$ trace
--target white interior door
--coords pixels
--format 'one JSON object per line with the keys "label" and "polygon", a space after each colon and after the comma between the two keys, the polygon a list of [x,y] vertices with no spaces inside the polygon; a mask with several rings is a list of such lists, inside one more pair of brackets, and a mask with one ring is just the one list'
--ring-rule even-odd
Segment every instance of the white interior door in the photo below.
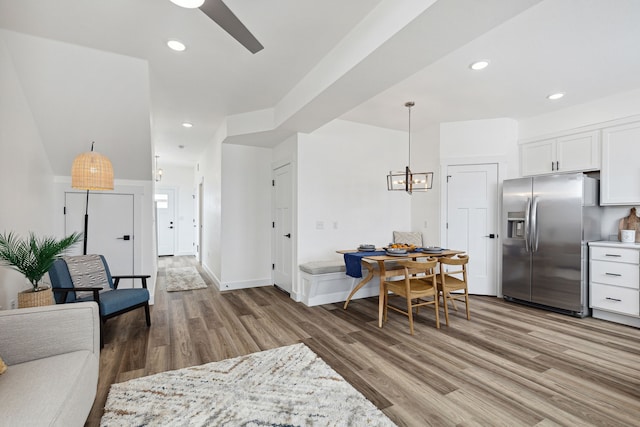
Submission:
{"label": "white interior door", "polygon": [[292,258],[293,254],[292,215],[292,180],[290,163],[274,170],[274,181],[275,217],[273,229],[274,233],[274,283],[282,289],[290,293],[292,292],[292,286],[293,262]]}
{"label": "white interior door", "polygon": [[[134,274],[134,194],[90,192],[89,196],[88,209],[87,254],[103,254],[113,275],[129,275]],[[84,232],[84,219],[86,203],[86,193],[65,192],[65,234],[68,235],[73,232]],[[70,254],[82,254],[83,249],[82,242],[74,247]],[[120,281],[120,287],[132,287],[132,281],[128,279]]]}
{"label": "white interior door", "polygon": [[497,164],[447,166],[447,212],[446,247],[453,249],[466,251],[469,255],[468,276],[469,292],[473,294],[488,295],[497,295],[497,275],[498,223],[497,219],[498,205],[498,169]]}
{"label": "white interior door", "polygon": [[171,256],[175,254],[176,229],[175,212],[175,190],[167,188],[156,188],[155,198],[157,234],[157,246],[158,256]]}

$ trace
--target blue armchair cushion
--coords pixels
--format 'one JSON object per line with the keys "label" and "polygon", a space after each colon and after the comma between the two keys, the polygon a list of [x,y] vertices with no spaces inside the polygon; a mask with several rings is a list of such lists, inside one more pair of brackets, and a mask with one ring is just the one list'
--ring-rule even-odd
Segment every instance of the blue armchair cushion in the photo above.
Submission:
{"label": "blue armchair cushion", "polygon": [[[149,300],[149,293],[147,289],[139,288],[134,288],[132,289],[119,289],[106,292],[100,294],[100,299],[99,303],[100,307],[100,311],[104,316],[108,316],[112,314],[139,304],[143,304]],[[93,301],[93,296],[81,298],[76,301]]]}

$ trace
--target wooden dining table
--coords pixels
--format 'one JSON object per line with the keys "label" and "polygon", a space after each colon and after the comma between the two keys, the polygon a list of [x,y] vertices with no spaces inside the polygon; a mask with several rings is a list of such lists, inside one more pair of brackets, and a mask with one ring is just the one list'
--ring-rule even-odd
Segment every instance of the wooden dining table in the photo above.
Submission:
{"label": "wooden dining table", "polygon": [[[389,261],[414,260],[421,258],[454,256],[455,255],[465,253],[464,251],[447,249],[440,250],[442,251],[424,252],[418,251],[406,253],[401,256],[395,256],[384,254],[370,255],[366,255],[362,257],[361,263],[368,271],[365,277],[356,285],[347,298],[342,309],[346,310],[351,299],[356,292],[372,280],[376,274],[380,277],[379,305],[378,310],[378,326],[382,328],[384,305],[384,281],[388,272],[387,272],[385,263]],[[339,250],[335,252],[342,254],[358,253],[358,250]],[[401,269],[395,267],[392,271],[400,273]],[[377,270],[372,262],[377,263],[378,268]],[[376,249],[377,253],[385,249]]]}

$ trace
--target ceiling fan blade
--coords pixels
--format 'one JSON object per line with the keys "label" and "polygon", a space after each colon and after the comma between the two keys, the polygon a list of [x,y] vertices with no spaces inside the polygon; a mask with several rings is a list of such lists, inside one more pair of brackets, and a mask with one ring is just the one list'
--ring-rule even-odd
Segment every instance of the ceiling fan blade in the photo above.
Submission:
{"label": "ceiling fan blade", "polygon": [[204,4],[199,8],[201,10],[241,44],[254,54],[264,48],[261,43],[257,40],[245,26],[228,7],[224,4],[222,0],[206,0]]}

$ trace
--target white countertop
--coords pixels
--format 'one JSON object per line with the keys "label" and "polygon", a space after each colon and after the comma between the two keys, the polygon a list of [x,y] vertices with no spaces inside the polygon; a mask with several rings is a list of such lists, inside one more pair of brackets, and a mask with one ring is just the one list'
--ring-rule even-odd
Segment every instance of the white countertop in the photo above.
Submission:
{"label": "white countertop", "polygon": [[589,242],[589,246],[612,247],[624,247],[629,248],[640,249],[640,243],[624,243],[617,241],[591,241],[593,242]]}

